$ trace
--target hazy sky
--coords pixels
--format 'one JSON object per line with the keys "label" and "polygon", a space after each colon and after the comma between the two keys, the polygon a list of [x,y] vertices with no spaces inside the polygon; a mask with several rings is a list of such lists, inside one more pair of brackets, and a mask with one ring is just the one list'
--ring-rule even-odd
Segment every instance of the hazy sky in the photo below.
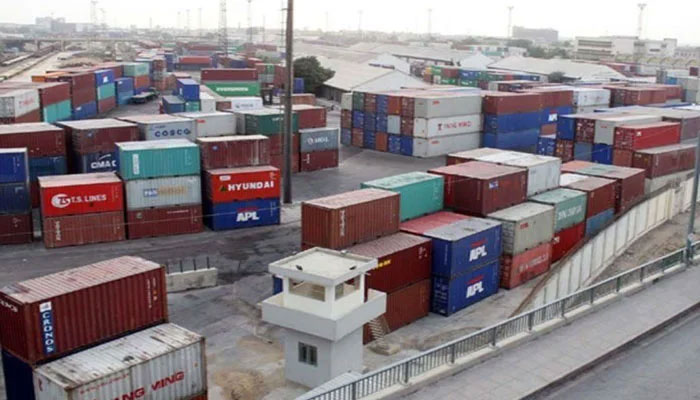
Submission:
{"label": "hazy sky", "polygon": [[[551,27],[559,30],[561,36],[570,37],[577,35],[635,35],[637,30],[638,1],[614,0],[553,1],[549,0],[429,0],[295,0],[297,27],[325,28],[327,12],[330,29],[358,29],[358,10],[363,10],[362,28],[371,30],[427,32],[427,8],[433,8],[433,31],[449,34],[504,35],[507,29],[507,5],[514,5],[513,24],[529,27]],[[190,8],[190,26],[195,29],[198,25],[198,8],[201,7],[204,28],[217,28],[219,0],[99,0],[100,7],[105,9],[108,24],[120,26],[136,25],[147,28],[151,16],[155,25],[176,26],[178,10],[182,11],[183,25],[186,9]],[[700,44],[700,2],[692,0],[647,0],[644,23],[644,37],[654,38],[677,37],[682,43]],[[69,22],[88,22],[90,18],[89,0],[0,0],[3,4],[0,22],[18,22],[31,23],[35,17],[50,15],[66,17]],[[253,23],[261,26],[264,15],[267,28],[279,27],[281,0],[253,0]],[[247,0],[228,0],[228,15],[229,27],[247,26]]]}

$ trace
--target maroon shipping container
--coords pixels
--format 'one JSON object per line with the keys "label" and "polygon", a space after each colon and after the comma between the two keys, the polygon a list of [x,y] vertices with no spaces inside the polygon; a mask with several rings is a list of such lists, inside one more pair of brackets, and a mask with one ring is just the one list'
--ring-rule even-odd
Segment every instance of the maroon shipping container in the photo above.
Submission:
{"label": "maroon shipping container", "polygon": [[573,106],[573,90],[567,89],[557,89],[545,87],[537,88],[523,90],[522,93],[536,93],[541,95],[542,108],[553,108],[569,106]]}
{"label": "maroon shipping container", "polygon": [[201,69],[201,82],[210,81],[258,81],[258,74],[256,69]]}
{"label": "maroon shipping container", "polygon": [[576,118],[576,124],[575,141],[577,142],[594,143],[595,131],[596,119],[590,118]]}
{"label": "maroon shipping container", "polygon": [[339,152],[337,148],[332,150],[328,150],[302,153],[299,154],[299,166],[301,172],[308,172],[325,169],[338,167],[339,161]]}
{"label": "maroon shipping container", "polygon": [[404,117],[409,118],[413,118],[415,114],[415,97],[411,96],[404,96],[400,98],[400,114],[402,117],[402,126]]}
{"label": "maroon shipping container", "polygon": [[53,248],[107,242],[121,241],[125,239],[124,215],[123,211],[75,215],[55,217],[47,217],[42,219],[43,229],[43,239],[46,248]]}
{"label": "maroon shipping container", "polygon": [[388,104],[387,111],[389,115],[401,115],[402,109],[402,99],[400,96],[396,95],[388,95]]}
{"label": "maroon shipping container", "polygon": [[363,134],[363,130],[358,128],[354,128],[351,132],[352,138],[352,146],[357,147],[363,147],[364,139]]}
{"label": "maroon shipping container", "polygon": [[18,244],[31,243],[33,239],[32,213],[27,214],[11,215],[0,215],[0,245]]}
{"label": "maroon shipping container", "polygon": [[130,240],[148,237],[168,236],[173,235],[203,232],[202,209],[202,205],[190,205],[184,206],[153,208],[132,211],[128,211],[126,216],[127,220],[127,235]]}
{"label": "maroon shipping container", "polygon": [[299,129],[321,128],[326,126],[326,111],[325,107],[302,104],[293,105],[293,111],[297,113]]}
{"label": "maroon shipping container", "polygon": [[573,249],[579,244],[581,243],[585,236],[585,231],[586,223],[582,222],[578,224],[555,233],[552,242],[552,257],[551,262],[553,263],[563,258],[567,253]]}
{"label": "maroon shipping container", "polygon": [[375,94],[369,93],[365,93],[364,98],[364,110],[365,112],[374,113],[376,112],[376,107],[377,97]]}
{"label": "maroon shipping container", "polygon": [[577,190],[582,191],[587,193],[587,218],[597,215],[602,212],[615,207],[615,181],[610,179],[601,178],[589,176],[584,179],[561,185],[564,187]]}
{"label": "maroon shipping container", "polygon": [[[316,101],[316,96],[312,93],[296,93],[291,96],[293,106],[294,105],[302,104],[311,105],[315,105]],[[286,97],[282,94],[280,97],[281,104],[286,104]],[[349,110],[342,110],[343,111],[347,111],[352,112]]]}
{"label": "maroon shipping container", "polygon": [[513,256],[506,255],[501,257],[501,280],[500,284],[502,288],[511,289],[516,287],[548,271],[551,265],[552,247],[552,243],[547,243]]}
{"label": "maroon shipping container", "polygon": [[666,90],[662,88],[625,88],[623,92],[623,105],[638,105],[661,104],[666,102]]}
{"label": "maroon shipping container", "polygon": [[[386,306],[386,311],[383,315],[387,323],[390,332],[397,330],[428,315],[430,308],[430,299],[432,288],[430,279],[426,279],[391,293],[387,293]],[[368,343],[374,339],[371,334],[368,324],[366,324],[364,331],[364,343]]]}
{"label": "maroon shipping container", "polygon": [[431,169],[429,173],[445,176],[445,206],[466,214],[482,216],[526,201],[528,173],[526,169],[511,167],[476,161]]}
{"label": "maroon shipping container", "polygon": [[72,149],[78,154],[86,154],[100,152],[112,152],[116,151],[115,143],[134,141],[139,141],[139,130],[137,125],[129,122],[113,119],[93,119],[89,120],[67,121],[55,123],[65,129],[66,135],[70,140],[72,145]]}
{"label": "maroon shipping container", "polygon": [[560,139],[556,139],[555,144],[555,156],[561,158],[563,162],[567,162],[573,160],[574,156],[574,142],[572,141]]}
{"label": "maroon shipping container", "polygon": [[70,84],[63,82],[57,82],[55,83],[44,83],[39,86],[39,91],[41,106],[44,107],[67,100],[70,100],[71,98]]}
{"label": "maroon shipping container", "polygon": [[524,93],[502,92],[488,92],[484,95],[483,106],[483,112],[487,114],[495,114],[497,115],[519,113],[526,113],[539,111],[544,108],[541,93]]}
{"label": "maroon shipping container", "polygon": [[623,125],[615,128],[614,146],[619,149],[638,150],[675,144],[679,143],[681,139],[681,127],[680,123],[662,122],[639,125]]}
{"label": "maroon shipping container", "polygon": [[[269,149],[270,155],[278,155],[283,154],[283,143],[284,135],[280,134],[278,135],[267,136],[269,140]],[[292,140],[292,146],[293,152],[298,153],[299,151],[300,145],[299,143],[300,137],[299,133],[293,133]]]}
{"label": "maroon shipping container", "polygon": [[332,249],[340,249],[398,232],[399,224],[399,193],[375,189],[362,189],[313,200],[302,202],[302,243]]}
{"label": "maroon shipping container", "polygon": [[414,118],[412,117],[401,117],[401,124],[400,129],[401,135],[409,136],[413,136],[414,132]]}
{"label": "maroon shipping container", "polygon": [[73,93],[77,90],[86,89],[90,89],[94,93],[96,85],[95,77],[94,73],[90,72],[77,72],[72,74],[63,75],[59,77],[59,81],[65,82],[69,82],[71,85],[71,89]]}
{"label": "maroon shipping container", "polygon": [[17,148],[26,147],[30,158],[54,156],[66,156],[66,151],[65,134],[64,130],[60,128],[47,123],[40,122],[38,123],[31,123],[8,125],[0,125],[0,148]]}
{"label": "maroon shipping container", "polygon": [[31,123],[36,123],[42,121],[42,114],[41,109],[36,109],[26,114],[16,117],[4,117],[0,118],[0,124],[10,124]]}
{"label": "maroon shipping container", "polygon": [[430,278],[431,274],[432,252],[432,241],[426,238],[401,232],[349,248],[347,252],[378,259],[378,267],[368,272],[366,280],[366,287],[384,292],[388,294],[417,282]]}
{"label": "maroon shipping container", "polygon": [[134,81],[134,88],[146,88],[150,86],[151,86],[151,80],[149,75],[145,75],[141,76],[137,76],[133,77]]}
{"label": "maroon shipping container", "polygon": [[581,170],[591,167],[595,167],[597,164],[592,162],[579,160],[574,160],[561,165],[561,169],[562,173],[576,173]]}
{"label": "maroon shipping container", "polygon": [[688,146],[683,146],[679,151],[679,171],[684,171],[696,168],[695,167],[696,157],[696,151],[693,145]]}
{"label": "maroon shipping container", "polygon": [[422,235],[426,232],[449,224],[471,218],[468,216],[445,211],[441,211],[436,213],[428,215],[401,223],[400,228],[401,231],[417,235]]}
{"label": "maroon shipping container", "polygon": [[641,168],[646,170],[646,178],[654,178],[667,175],[681,171],[681,154],[684,154],[684,167],[691,165],[690,159],[694,167],[694,159],[695,145],[671,145],[651,149],[647,149],[635,152],[633,158],[632,166],[636,168]]}
{"label": "maroon shipping container", "polygon": [[590,174],[587,172],[583,174],[603,178],[615,180],[615,210],[616,214],[624,213],[644,198],[645,186],[645,179],[646,171],[638,168],[629,168],[621,167],[614,170],[603,173],[596,173]]}
{"label": "maroon shipping container", "polygon": [[700,74],[700,67],[690,67],[689,70],[689,75],[692,76],[699,76]]}
{"label": "maroon shipping container", "polygon": [[94,87],[93,88],[89,88],[73,89],[71,95],[72,107],[75,108],[88,103],[94,102],[97,100],[96,95],[96,91]]}
{"label": "maroon shipping container", "polygon": [[267,137],[260,135],[249,135],[245,136],[233,136],[211,137],[198,138],[197,142],[200,147],[201,155],[201,161],[203,169],[242,167],[247,166],[268,165],[270,162],[270,141]]}
{"label": "maroon shipping container", "polygon": [[109,97],[98,101],[98,112],[99,114],[103,114],[108,112],[116,108],[116,97]]}
{"label": "maroon shipping container", "polygon": [[102,343],[119,336],[167,321],[167,297],[165,281],[165,269],[158,264],[136,257],[121,257],[9,285],[0,290],[0,302],[5,307],[0,307],[0,341],[3,348],[27,363],[32,364],[60,357],[75,351]]}
{"label": "maroon shipping container", "polygon": [[625,167],[632,167],[633,157],[634,152],[630,150],[614,149],[613,152],[613,165]]}
{"label": "maroon shipping container", "polygon": [[375,135],[375,150],[385,152],[389,151],[388,150],[388,134],[384,132],[376,132]]}
{"label": "maroon shipping container", "polygon": [[[269,165],[274,167],[282,171],[284,170],[284,154],[278,154],[274,155],[269,155],[270,160]],[[300,172],[299,161],[299,152],[294,152],[291,157],[292,165],[292,173],[296,173]]]}
{"label": "maroon shipping container", "polygon": [[346,129],[351,129],[352,127],[352,111],[348,110],[341,110],[341,128]]}

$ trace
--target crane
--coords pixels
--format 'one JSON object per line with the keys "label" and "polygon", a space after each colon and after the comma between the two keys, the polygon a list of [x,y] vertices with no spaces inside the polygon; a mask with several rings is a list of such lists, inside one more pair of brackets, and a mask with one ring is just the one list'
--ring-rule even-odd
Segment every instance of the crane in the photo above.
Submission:
{"label": "crane", "polygon": [[639,3],[638,5],[639,11],[638,20],[638,24],[637,35],[638,39],[642,39],[643,27],[643,12],[647,5],[646,3]]}
{"label": "crane", "polygon": [[508,6],[508,20],[507,33],[506,38],[511,38],[512,36],[512,12],[514,8],[514,6]]}
{"label": "crane", "polygon": [[252,15],[252,0],[247,0],[248,2],[247,17],[248,21],[248,42],[252,44],[253,42],[253,36]]}
{"label": "crane", "polygon": [[223,51],[225,56],[228,56],[228,44],[227,21],[227,0],[220,0],[219,7],[219,30],[218,34],[219,38],[219,44]]}
{"label": "crane", "polygon": [[90,3],[90,10],[91,24],[93,25],[93,29],[97,29],[98,21],[97,9],[98,1],[96,0],[91,0]]}

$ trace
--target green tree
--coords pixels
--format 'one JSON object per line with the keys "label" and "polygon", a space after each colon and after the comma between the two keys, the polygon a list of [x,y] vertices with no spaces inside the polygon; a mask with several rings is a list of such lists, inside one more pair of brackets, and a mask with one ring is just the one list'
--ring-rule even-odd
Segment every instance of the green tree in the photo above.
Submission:
{"label": "green tree", "polygon": [[309,57],[303,57],[294,61],[294,73],[295,77],[304,78],[306,92],[312,93],[316,93],[323,83],[334,76],[335,72],[332,70],[322,67],[316,57],[311,56]]}
{"label": "green tree", "polygon": [[565,76],[564,72],[558,71],[557,71],[550,73],[548,76],[548,82],[553,83],[563,83],[565,80]]}
{"label": "green tree", "polygon": [[524,39],[512,39],[507,41],[507,46],[510,47],[518,47],[528,49],[532,46],[532,42],[530,40]]}

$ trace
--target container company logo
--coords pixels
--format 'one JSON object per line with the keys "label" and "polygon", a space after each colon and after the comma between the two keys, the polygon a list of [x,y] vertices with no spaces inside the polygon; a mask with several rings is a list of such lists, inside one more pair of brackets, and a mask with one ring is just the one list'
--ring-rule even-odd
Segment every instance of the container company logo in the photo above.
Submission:
{"label": "container company logo", "polygon": [[323,144],[331,142],[329,138],[324,136],[325,137],[310,137],[306,139],[307,144],[311,145],[318,144]]}
{"label": "container company logo", "polygon": [[258,215],[258,208],[244,208],[237,211],[236,222],[242,222],[257,221],[261,219]]}
{"label": "container company logo", "polygon": [[467,299],[484,292],[485,290],[483,286],[483,275],[476,277],[472,279],[467,283],[467,287],[466,296]]}
{"label": "container company logo", "polygon": [[15,313],[16,313],[19,311],[17,306],[6,301],[2,299],[0,299],[0,306],[4,307]]}
{"label": "container company logo", "polygon": [[39,305],[40,326],[42,334],[42,340],[44,348],[44,354],[49,355],[55,353],[56,349],[52,304],[49,302],[44,302]]}
{"label": "container company logo", "polygon": [[568,209],[562,210],[558,212],[558,219],[563,219],[572,217],[581,213],[582,212],[582,208],[581,204],[576,206]]}
{"label": "container company logo", "polygon": [[472,127],[473,123],[469,120],[464,120],[466,121],[460,121],[445,123],[439,123],[437,127],[438,127],[438,131],[446,130],[451,129],[457,129],[468,128]]}
{"label": "container company logo", "polygon": [[186,128],[184,129],[171,129],[155,130],[154,132],[154,136],[157,137],[167,137],[186,136],[190,135],[191,131],[190,129]]}
{"label": "container company logo", "polygon": [[270,189],[275,187],[275,182],[271,180],[269,181],[248,182],[240,183],[234,183],[222,186],[220,191],[225,192],[233,192],[253,190],[259,190]]}
{"label": "container company logo", "polygon": [[[160,379],[145,386],[141,386],[127,393],[124,393],[110,400],[126,400],[145,399],[147,395],[151,394],[155,397],[162,398],[156,395],[155,393],[171,385],[183,381],[185,377],[184,371],[178,371],[173,374]],[[105,384],[100,384],[80,390],[81,398],[87,399],[92,397],[83,396],[96,391],[102,391]],[[120,381],[127,380],[132,376],[128,373],[119,376],[114,378],[109,382],[116,384]],[[179,392],[183,389],[178,389],[173,391]]]}
{"label": "container company logo", "polygon": [[545,254],[531,260],[525,264],[521,265],[518,267],[518,271],[522,273],[542,263],[546,262],[550,258],[549,254]]}
{"label": "container company logo", "polygon": [[551,123],[557,122],[558,118],[558,114],[554,113],[548,115],[548,122]]}
{"label": "container company logo", "polygon": [[186,186],[168,186],[170,187],[153,188],[149,188],[143,189],[143,197],[148,198],[163,196],[171,196],[186,195],[188,190]]}
{"label": "container company logo", "polygon": [[102,202],[107,201],[107,194],[90,195],[70,196],[62,193],[54,195],[51,199],[51,205],[56,208],[62,209],[67,207],[72,204],[89,203]]}
{"label": "container company logo", "polygon": [[93,170],[108,168],[117,168],[117,159],[113,158],[113,154],[105,154],[100,156],[97,160],[91,162],[89,167]]}
{"label": "container company logo", "polygon": [[473,243],[471,246],[472,247],[469,253],[469,262],[474,261],[480,258],[488,256],[486,245],[487,241],[488,240],[484,239]]}

